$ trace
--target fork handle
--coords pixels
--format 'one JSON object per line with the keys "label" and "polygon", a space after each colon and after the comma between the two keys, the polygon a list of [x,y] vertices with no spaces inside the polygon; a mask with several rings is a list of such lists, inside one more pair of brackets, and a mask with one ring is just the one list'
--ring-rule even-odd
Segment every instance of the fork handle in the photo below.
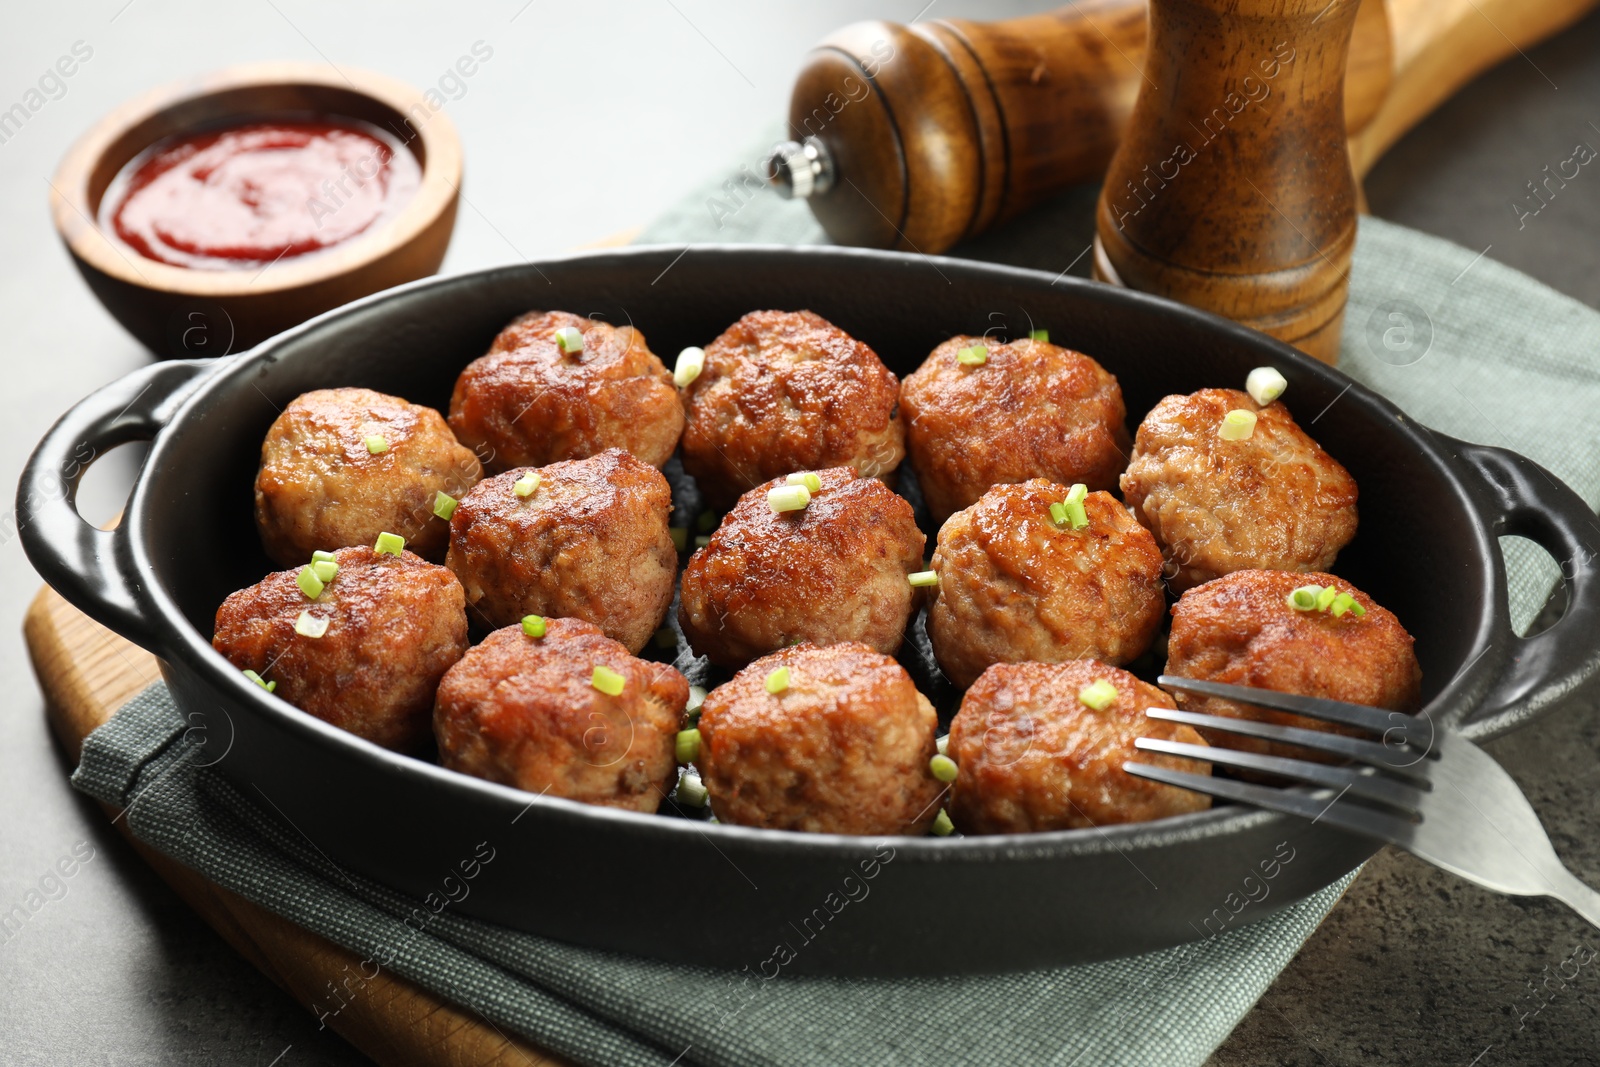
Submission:
{"label": "fork handle", "polygon": [[1562,902],[1585,919],[1593,926],[1600,930],[1600,893],[1579,879],[1564,867],[1547,872],[1554,886],[1549,896]]}

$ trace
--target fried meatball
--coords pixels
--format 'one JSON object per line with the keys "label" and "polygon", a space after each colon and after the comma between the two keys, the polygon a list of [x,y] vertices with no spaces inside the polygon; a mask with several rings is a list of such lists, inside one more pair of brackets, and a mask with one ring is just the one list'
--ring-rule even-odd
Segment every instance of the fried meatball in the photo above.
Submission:
{"label": "fried meatball", "polygon": [[759,656],[805,639],[820,646],[856,640],[889,655],[898,649],[914,607],[915,593],[907,576],[921,569],[925,542],[910,504],[876,479],[859,477],[849,466],[815,472],[821,486],[804,510],[774,513],[766,492],[785,483],[780,478],[747,492],[712,536],[708,545],[693,554],[683,577],[679,610],[680,626],[696,652],[723,666],[738,667]]}
{"label": "fried meatball", "polygon": [[[928,766],[936,751],[937,715],[905,670],[893,659],[857,642],[822,647],[804,643],[755,661],[705,698],[698,726],[702,740],[697,763],[716,817],[725,822],[766,828],[859,835],[921,835],[936,818],[941,787]],[[787,688],[776,694],[769,691],[768,678],[781,667],[788,670]]]}
{"label": "fried meatball", "polygon": [[[458,378],[451,399],[449,421],[461,441],[481,451],[491,472],[590,457],[612,448],[623,448],[651,466],[662,467],[673,454],[685,424],[682,403],[670,372],[649,349],[642,334],[631,326],[617,327],[566,312],[531,312],[517,318],[496,337],[487,354],[468,365]],[[556,341],[557,330],[573,327],[583,332],[583,351],[568,356]]]}
{"label": "fried meatball", "polygon": [[[520,468],[485,479],[459,502],[453,515],[447,565],[461,581],[476,620],[494,628],[511,625],[529,614],[580,619],[592,622],[636,654],[656,631],[670,606],[678,556],[667,525],[672,506],[669,484],[659,471],[618,448],[588,459],[560,462],[536,469]],[[530,473],[538,476],[537,488],[526,497],[517,495],[515,483]]]}
{"label": "fried meatball", "polygon": [[1025,483],[993,486],[977,503],[951,517],[940,530],[932,565],[938,576],[927,618],[928,633],[941,668],[957,686],[970,686],[992,663],[1094,659],[1120,665],[1135,659],[1148,648],[1160,624],[1165,602],[1161,578],[1162,557],[1153,537],[1107,492],[1092,492],[1083,501],[1089,525],[1080,531],[1054,523],[1049,506],[1066,498],[1068,488],[1038,478]]}
{"label": "fried meatball", "polygon": [[255,514],[262,542],[267,554],[282,567],[308,563],[314,551],[373,543],[381,531],[399,534],[413,551],[436,562],[444,557],[449,525],[433,513],[439,491],[458,498],[478,482],[482,473],[477,455],[459,443],[436,410],[367,389],[341,388],[306,392],[291,402],[273,423],[262,445],[261,462],[255,485]]}
{"label": "fried meatball", "polygon": [[[1042,341],[1022,340],[1002,345],[981,337],[957,336],[939,345],[902,386],[900,399],[907,430],[910,461],[936,523],[977,501],[991,486],[1042,477],[1063,484],[1084,483],[1092,490],[1114,489],[1129,448],[1125,406],[1117,379],[1087,355]],[[985,346],[988,362],[978,366],[961,365],[957,355],[963,348]]]}
{"label": "fried meatball", "polygon": [[[966,693],[951,728],[947,753],[959,766],[952,788],[951,818],[964,834],[1001,834],[1075,829],[1149,820],[1200,811],[1211,806],[1207,796],[1127,774],[1121,767],[1130,760],[1198,773],[1209,773],[1209,764],[1136,750],[1134,741],[1138,736],[1204,745],[1199,733],[1187,726],[1145,718],[1147,707],[1174,708],[1170,696],[1124,671],[1099,662],[1082,660],[1069,662],[999,664],[987,670]],[[1079,692],[1101,679],[1116,687],[1117,698],[1102,711],[1084,705]]]}
{"label": "fried meatball", "polygon": [[[1393,615],[1347,582],[1328,574],[1244,569],[1187,591],[1173,607],[1166,674],[1325,698],[1405,712],[1419,708],[1421,671],[1413,649],[1413,640]],[[1250,705],[1180,693],[1176,699],[1185,710],[1339,732],[1332,724]],[[1295,610],[1285,601],[1292,590],[1303,585],[1331,586],[1352,596],[1366,614]],[[1209,730],[1213,745],[1298,758],[1316,758],[1315,753],[1293,746]]]}
{"label": "fried meatball", "polygon": [[[259,583],[229,595],[217,612],[212,646],[240,670],[251,670],[275,685],[274,693],[307,713],[386,748],[413,751],[428,735],[430,712],[441,677],[468,649],[468,629],[462,587],[450,571],[405,551],[399,556],[380,554],[365,546],[340,549],[334,553],[338,571],[314,601],[297,585],[298,568],[270,574]],[[301,635],[295,627],[302,612],[327,628],[319,638]]]}
{"label": "fried meatball", "polygon": [[[676,777],[675,740],[689,696],[687,679],[672,667],[639,660],[591,623],[573,619],[548,619],[543,637],[529,637],[519,625],[497,629],[452,667],[439,685],[433,719],[441,763],[450,769],[531,792],[646,813],[655,813]],[[603,667],[623,677],[622,693],[611,697],[594,686],[595,667]]]}
{"label": "fried meatball", "polygon": [[[1357,485],[1346,470],[1301,429],[1281,401],[1261,407],[1242,391],[1208,388],[1187,396],[1167,396],[1148,414],[1137,430],[1133,455],[1120,483],[1125,500],[1138,519],[1155,534],[1166,556],[1169,585],[1177,593],[1233,571],[1258,568],[1305,572],[1326,570],[1357,529]],[[1255,412],[1258,420],[1249,439],[1225,441],[1218,432],[1226,413],[1234,408]]]}
{"label": "fried meatball", "polygon": [[683,439],[683,464],[711,506],[724,511],[746,490],[793,471],[849,465],[867,477],[890,477],[904,455],[904,433],[897,411],[898,381],[869,347],[811,311],[748,313],[705,348],[704,370],[687,389],[688,424]]}

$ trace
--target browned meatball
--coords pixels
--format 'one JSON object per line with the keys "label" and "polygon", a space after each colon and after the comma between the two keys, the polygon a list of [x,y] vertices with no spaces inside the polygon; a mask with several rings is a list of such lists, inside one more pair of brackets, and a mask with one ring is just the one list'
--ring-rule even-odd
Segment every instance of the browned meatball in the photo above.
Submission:
{"label": "browned meatball", "polygon": [[[487,354],[471,363],[458,377],[451,400],[449,422],[460,439],[483,453],[492,472],[592,456],[611,448],[623,448],[651,466],[662,467],[674,452],[685,423],[682,402],[670,372],[649,349],[642,334],[631,326],[617,327],[566,312],[531,312],[516,319],[495,338]],[[583,351],[568,356],[556,341],[557,330],[573,326],[583,333]]]}
{"label": "browned meatball", "polygon": [[435,561],[443,559],[449,525],[434,512],[438,492],[457,498],[477,483],[482,473],[477,456],[459,443],[437,410],[366,389],[342,388],[310,391],[294,399],[273,423],[263,443],[260,467],[255,484],[256,519],[266,554],[283,567],[308,563],[314,551],[373,543],[381,531],[401,535],[413,551]]}
{"label": "browned meatball", "polygon": [[683,578],[678,620],[695,651],[724,666],[739,667],[756,657],[803,640],[822,645],[857,640],[889,655],[898,649],[913,609],[916,590],[909,585],[908,575],[921,569],[925,539],[917,526],[911,505],[876,479],[860,477],[848,466],[815,472],[821,487],[804,509],[777,514],[768,503],[767,491],[785,483],[781,478],[746,492],[705,546],[692,556]]}
{"label": "browned meatball", "polygon": [[[1209,773],[1209,764],[1136,750],[1134,740],[1140,736],[1203,745],[1200,735],[1190,727],[1144,717],[1147,707],[1173,708],[1169,695],[1124,671],[1101,663],[1084,660],[1053,664],[1032,663],[1002,664],[989,668],[967,692],[951,727],[948,754],[958,764],[950,814],[957,829],[966,834],[997,834],[1065,830],[1149,820],[1200,811],[1211,806],[1207,796],[1130,775],[1121,766],[1133,761],[1197,773]],[[1101,679],[1117,690],[1115,701],[1101,711],[1084,704],[1079,693]]]}
{"label": "browned meatball", "polygon": [[[1129,444],[1124,403],[1117,379],[1087,355],[1043,341],[1022,340],[1002,345],[981,337],[957,336],[936,347],[919,369],[905,379],[901,391],[902,414],[907,422],[910,459],[928,507],[937,523],[977,501],[992,485],[1044,478],[1067,485],[1082,482],[1092,490],[1112,489],[1125,462]],[[962,348],[985,346],[988,362],[978,366],[961,365],[957,357]]]}
{"label": "browned meatball", "polygon": [[723,511],[747,490],[788,472],[848,465],[867,477],[890,477],[904,455],[904,433],[897,413],[898,381],[870,348],[811,311],[748,313],[705,348],[704,370],[687,389],[688,425],[683,438],[683,464],[712,506]]}
{"label": "browned meatball", "polygon": [[[1337,700],[1405,712],[1419,707],[1421,672],[1410,636],[1392,614],[1349,583],[1330,574],[1248,570],[1235,572],[1186,592],[1173,608],[1167,674]],[[1180,694],[1177,699],[1186,710],[1326,730],[1337,729],[1321,721],[1219,699]],[[1291,591],[1302,585],[1331,586],[1352,596],[1366,614],[1295,610],[1285,601]],[[1316,758],[1307,749],[1211,731],[1211,743],[1233,748],[1300,758]]]}
{"label": "browned meatball", "polygon": [[[573,619],[548,619],[543,637],[529,637],[519,624],[496,630],[452,667],[439,686],[433,724],[442,764],[451,769],[530,792],[647,813],[655,812],[677,776],[674,743],[690,693],[686,679],[674,668],[637,659],[593,624]],[[612,697],[593,684],[597,666],[621,676],[624,688]]]}
{"label": "browned meatball", "polygon": [[[1258,568],[1294,571],[1326,570],[1357,531],[1357,485],[1346,470],[1301,429],[1281,401],[1261,407],[1242,391],[1209,388],[1187,396],[1167,396],[1147,415],[1137,432],[1133,456],[1120,482],[1124,498],[1138,519],[1154,532],[1165,553],[1170,587],[1177,593],[1235,570]],[[1234,408],[1255,412],[1258,420],[1248,440],[1224,440],[1218,432],[1226,413]]]}
{"label": "browned meatball", "polygon": [[[805,643],[756,660],[705,698],[698,726],[702,739],[698,764],[715,815],[724,822],[769,828],[857,835],[917,835],[926,832],[936,816],[941,787],[928,766],[936,751],[937,714],[897,661],[859,643],[819,647]],[[769,691],[768,678],[781,667],[788,670],[787,688],[776,694]]]}
{"label": "browned meatball", "polygon": [[[335,551],[338,572],[313,601],[297,584],[298,568],[270,574],[257,584],[229,595],[217,612],[212,645],[239,670],[251,670],[275,685],[274,694],[320,719],[389,749],[414,750],[429,733],[429,715],[440,679],[469,647],[463,590],[452,572],[406,551],[398,556],[377,553],[366,546]],[[327,628],[319,638],[298,634],[295,624],[303,612]]]}
{"label": "browned meatball", "polygon": [[[476,618],[491,627],[509,626],[530,614],[581,619],[592,622],[636,654],[658,628],[670,605],[678,557],[667,525],[672,506],[669,484],[659,471],[618,448],[591,458],[513,470],[484,480],[459,502],[452,519],[447,564],[461,581]],[[537,488],[528,496],[518,496],[515,483],[530,473],[538,475]]]}
{"label": "browned meatball", "polygon": [[1148,648],[1160,624],[1165,601],[1161,579],[1162,555],[1152,536],[1107,492],[1090,492],[1083,503],[1089,525],[1080,531],[1054,523],[1049,506],[1064,499],[1069,489],[1038,478],[1021,484],[994,486],[974,505],[952,516],[940,530],[932,565],[938,575],[926,625],[939,665],[957,686],[970,686],[992,663],[1097,659],[1119,665],[1135,659]]}

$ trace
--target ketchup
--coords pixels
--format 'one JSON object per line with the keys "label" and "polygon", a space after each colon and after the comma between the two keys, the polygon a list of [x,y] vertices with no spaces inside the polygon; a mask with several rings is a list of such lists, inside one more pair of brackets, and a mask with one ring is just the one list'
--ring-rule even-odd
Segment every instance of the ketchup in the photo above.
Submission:
{"label": "ketchup", "polygon": [[312,253],[351,239],[396,213],[418,190],[421,174],[416,158],[385,131],[349,120],[321,119],[310,121],[262,121],[171,138],[154,144],[124,167],[104,199],[111,227],[122,240],[148,259],[192,269],[259,269],[278,260]]}

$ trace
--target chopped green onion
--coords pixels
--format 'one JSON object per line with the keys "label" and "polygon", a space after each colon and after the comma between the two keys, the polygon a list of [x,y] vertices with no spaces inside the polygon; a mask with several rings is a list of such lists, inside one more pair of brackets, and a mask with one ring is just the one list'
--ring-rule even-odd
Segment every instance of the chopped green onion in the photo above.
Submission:
{"label": "chopped green onion", "polygon": [[765,687],[768,693],[774,695],[780,694],[787,690],[790,680],[790,670],[785,666],[776,669],[769,674],[765,681]]}
{"label": "chopped green onion", "polygon": [[1118,699],[1118,691],[1112,683],[1104,679],[1098,679],[1091,684],[1080,689],[1078,696],[1081,703],[1096,711],[1103,711]]}
{"label": "chopped green onion", "polygon": [[625,687],[625,679],[623,675],[604,666],[597,665],[592,669],[591,684],[594,689],[613,697],[621,695]]}
{"label": "chopped green onion", "polygon": [[938,575],[936,571],[930,570],[925,570],[912,573],[908,575],[908,581],[911,586],[916,588],[931,587],[938,584]]}
{"label": "chopped green onion", "polygon": [[1353,602],[1351,605],[1349,610],[1357,617],[1363,617],[1366,613],[1365,608],[1358,602]]}
{"label": "chopped green onion", "polygon": [[700,731],[695,727],[677,732],[675,740],[675,755],[678,763],[687,764],[697,759],[700,753],[702,738]]}
{"label": "chopped green onion", "polygon": [[1066,508],[1064,504],[1059,502],[1052,502],[1049,507],[1049,512],[1053,521],[1058,527],[1066,525],[1068,517]]}
{"label": "chopped green onion", "polygon": [[988,350],[984,344],[961,349],[957,355],[957,360],[961,365],[970,367],[981,366],[987,362]]}
{"label": "chopped green onion", "polygon": [[1333,603],[1338,595],[1338,590],[1334,587],[1330,586],[1324,588],[1319,591],[1316,602],[1316,610],[1321,611],[1327,611]]}
{"label": "chopped green onion", "polygon": [[313,551],[312,558],[312,563],[325,562],[334,563],[337,558],[334,552],[322,550]]}
{"label": "chopped green onion", "polygon": [[711,539],[710,535],[697,535],[694,542],[696,548],[704,548],[709,546]]}
{"label": "chopped green onion", "polygon": [[1236,441],[1249,439],[1253,434],[1257,421],[1257,415],[1253,412],[1243,409],[1233,409],[1226,413],[1219,427],[1218,434],[1223,440]]}
{"label": "chopped green onion", "polygon": [[325,584],[315,572],[312,566],[308,564],[297,574],[297,584],[306,597],[312,600],[316,600],[324,590]]}
{"label": "chopped green onion", "polygon": [[698,516],[696,522],[696,529],[701,533],[708,533],[714,530],[719,524],[719,519],[715,512],[708,510],[704,510]]}
{"label": "chopped green onion", "polygon": [[[1084,502],[1089,491],[1084,483],[1074,483],[1069,489],[1067,496],[1061,505],[1061,518],[1056,520],[1059,527],[1064,522],[1074,530],[1085,529],[1089,523]],[[1057,517],[1056,508],[1052,506],[1051,513],[1053,518]]]}
{"label": "chopped green onion", "polygon": [[708,694],[704,687],[691,685],[689,691],[689,700],[685,711],[692,714],[700,710]]}
{"label": "chopped green onion", "polygon": [[668,530],[669,535],[676,551],[681,552],[685,551],[688,543],[688,532],[687,527],[677,526],[670,526]]}
{"label": "chopped green onion", "polygon": [[389,451],[389,445],[386,439],[380,435],[370,435],[365,438],[364,443],[370,454],[381,454]]}
{"label": "chopped green onion", "polygon": [[297,618],[294,628],[297,634],[310,638],[321,638],[326,632],[330,623],[330,618],[313,616],[308,610],[303,610]]}
{"label": "chopped green onion", "polygon": [[1033,341],[1047,343],[1049,342],[1049,331],[1046,329],[1035,329],[1030,331],[1029,337]]}
{"label": "chopped green onion", "polygon": [[584,337],[580,330],[572,326],[566,326],[555,331],[554,337],[562,352],[567,355],[581,354],[584,349]]}
{"label": "chopped green onion", "polygon": [[1321,587],[1313,585],[1308,585],[1296,588],[1286,596],[1285,601],[1288,607],[1298,611],[1310,611],[1316,609],[1318,597],[1322,591]]}
{"label": "chopped green onion", "polygon": [[403,552],[405,545],[405,539],[395,534],[388,532],[381,532],[377,539],[374,548],[375,554],[389,554],[399,557]]}
{"label": "chopped green onion", "polygon": [[242,671],[244,676],[270,693],[274,691],[276,687],[276,681],[267,681],[261,678],[259,674],[253,670],[247,669]]}
{"label": "chopped green onion", "polygon": [[954,826],[945,809],[941,808],[932,826],[931,831],[935,836],[948,836],[954,832]]}
{"label": "chopped green onion", "polygon": [[546,619],[539,615],[527,615],[522,618],[521,627],[525,635],[534,638],[541,638],[545,636],[546,630]]}
{"label": "chopped green onion", "polygon": [[683,349],[677,357],[673,375],[675,384],[680,388],[685,388],[694,382],[702,372],[705,360],[705,352],[701,347],[691,346]]}
{"label": "chopped green onion", "polygon": [[1283,375],[1274,367],[1257,367],[1247,374],[1246,391],[1259,406],[1265,407],[1282,395],[1288,384]]}
{"label": "chopped green onion", "polygon": [[948,755],[949,734],[937,738],[936,744],[937,750],[940,755]]}
{"label": "chopped green onion", "polygon": [[787,484],[796,485],[804,485],[810,493],[818,493],[821,488],[820,478],[814,473],[797,473],[788,475],[786,479]]}
{"label": "chopped green onion", "polygon": [[435,516],[446,521],[450,520],[458,504],[457,500],[442,491],[436,491],[433,506],[433,512]]}
{"label": "chopped green onion", "polygon": [[1330,606],[1330,611],[1334,618],[1340,618],[1352,608],[1356,603],[1353,597],[1347,592],[1339,592],[1334,598]]}
{"label": "chopped green onion", "polygon": [[315,576],[325,584],[332,582],[338,571],[338,564],[331,561],[324,561],[318,560],[309,565]]}
{"label": "chopped green onion", "polygon": [[514,483],[513,487],[515,495],[521,498],[528,498],[540,487],[541,477],[537,472],[531,471],[518,478]]}
{"label": "chopped green onion", "polygon": [[685,769],[681,775],[677,792],[677,798],[680,803],[690,807],[700,808],[706,805],[709,794],[700,777],[692,771]]}
{"label": "chopped green onion", "polygon": [[676,647],[677,639],[675,632],[669,627],[662,627],[655,632],[654,639],[655,643],[659,648],[666,649],[671,649]]}
{"label": "chopped green onion", "polygon": [[790,485],[786,484],[769,490],[767,496],[768,504],[775,513],[782,513],[802,510],[810,504],[811,494],[805,485]]}
{"label": "chopped green onion", "polygon": [[1069,505],[1073,503],[1082,503],[1086,498],[1088,494],[1088,490],[1086,484],[1082,483],[1074,483],[1070,488],[1064,502]]}
{"label": "chopped green onion", "polygon": [[948,784],[956,780],[958,774],[958,767],[955,761],[946,755],[942,754],[937,754],[930,759],[929,768],[935,779]]}

